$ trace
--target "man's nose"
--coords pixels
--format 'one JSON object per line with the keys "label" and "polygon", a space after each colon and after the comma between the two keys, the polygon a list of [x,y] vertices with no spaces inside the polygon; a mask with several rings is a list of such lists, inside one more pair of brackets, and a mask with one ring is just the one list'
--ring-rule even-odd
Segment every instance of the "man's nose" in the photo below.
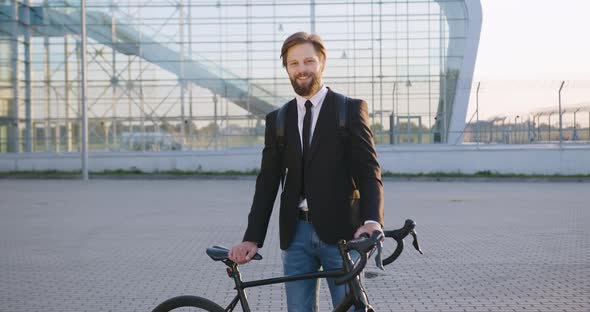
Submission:
{"label": "man's nose", "polygon": [[303,71],[299,68],[295,68],[297,69],[294,69],[293,73],[295,77],[297,77],[301,75],[302,75]]}
{"label": "man's nose", "polygon": [[303,74],[307,72],[307,66],[304,64],[300,64],[298,65],[297,65],[295,69],[295,73],[298,75]]}

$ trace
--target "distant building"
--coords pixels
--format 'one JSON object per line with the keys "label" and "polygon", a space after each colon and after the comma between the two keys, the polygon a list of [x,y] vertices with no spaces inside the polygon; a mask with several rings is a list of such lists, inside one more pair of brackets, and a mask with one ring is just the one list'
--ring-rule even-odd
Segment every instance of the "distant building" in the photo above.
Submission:
{"label": "distant building", "polygon": [[[193,130],[213,122],[221,128],[246,127],[256,128],[264,119],[264,115],[292,97],[293,93],[279,58],[281,44],[288,35],[301,30],[321,34],[329,52],[324,82],[333,89],[368,101],[377,144],[418,143],[462,143],[464,134],[466,114],[481,26],[481,6],[478,0],[366,1],[360,3],[315,0],[303,1],[180,1],[178,5],[164,5],[160,2],[122,0],[118,1],[90,1],[87,9],[88,41],[88,115],[91,123],[103,125],[89,132],[92,149],[117,149],[123,133],[179,130],[188,149],[195,147]],[[81,19],[77,1],[73,7],[62,1],[30,1],[14,0],[0,2],[0,152],[77,151],[80,116],[80,57],[79,32]],[[214,146],[231,147],[235,144],[260,144],[261,140],[222,140],[223,133],[215,133],[211,140],[221,140]],[[251,136],[262,137],[261,131],[251,131]]]}

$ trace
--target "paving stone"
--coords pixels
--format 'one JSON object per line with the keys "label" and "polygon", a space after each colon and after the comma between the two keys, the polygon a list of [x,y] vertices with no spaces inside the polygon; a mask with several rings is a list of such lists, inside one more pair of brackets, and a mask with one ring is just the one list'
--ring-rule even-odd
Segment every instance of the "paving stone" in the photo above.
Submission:
{"label": "paving stone", "polygon": [[[254,180],[104,180],[78,181],[0,180],[0,312],[40,311],[149,311],[160,302],[172,296],[191,294],[206,297],[225,306],[234,296],[232,281],[226,276],[224,265],[207,258],[205,248],[214,244],[230,246],[240,241],[244,231],[254,188]],[[380,272],[371,261],[367,270],[374,277],[366,279],[371,304],[379,311],[590,311],[590,197],[587,183],[413,182],[385,181],[386,225],[388,229],[401,227],[405,218],[413,218],[418,224],[417,230],[424,255],[418,255],[407,241],[407,249],[394,264]],[[274,211],[264,247],[260,252],[265,259],[241,267],[245,280],[275,277],[282,274],[278,235],[277,215]],[[257,311],[285,311],[286,307],[283,284],[248,289],[251,307]],[[331,305],[325,281],[321,290],[321,311],[329,311]],[[387,243],[386,254],[395,247]]]}

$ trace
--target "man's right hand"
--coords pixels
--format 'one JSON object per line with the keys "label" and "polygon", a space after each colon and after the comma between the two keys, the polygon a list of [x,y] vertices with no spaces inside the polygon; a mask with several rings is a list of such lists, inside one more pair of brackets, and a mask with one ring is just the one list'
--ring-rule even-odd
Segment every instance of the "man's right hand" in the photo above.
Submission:
{"label": "man's right hand", "polygon": [[228,254],[228,258],[238,264],[244,264],[249,262],[256,254],[258,250],[257,243],[248,241],[241,242],[242,243],[231,248],[230,252]]}

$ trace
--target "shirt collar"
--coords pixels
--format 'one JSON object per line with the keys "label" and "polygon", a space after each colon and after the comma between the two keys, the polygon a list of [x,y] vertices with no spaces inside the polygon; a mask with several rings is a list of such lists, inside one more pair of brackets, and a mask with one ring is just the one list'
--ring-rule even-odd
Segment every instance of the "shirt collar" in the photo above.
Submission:
{"label": "shirt collar", "polygon": [[[328,88],[324,85],[323,84],[319,91],[315,94],[309,99],[311,102],[314,108],[318,106],[324,99],[328,92]],[[305,110],[305,104],[308,99],[305,98],[297,94],[296,93],[296,98],[297,104],[299,108]]]}

